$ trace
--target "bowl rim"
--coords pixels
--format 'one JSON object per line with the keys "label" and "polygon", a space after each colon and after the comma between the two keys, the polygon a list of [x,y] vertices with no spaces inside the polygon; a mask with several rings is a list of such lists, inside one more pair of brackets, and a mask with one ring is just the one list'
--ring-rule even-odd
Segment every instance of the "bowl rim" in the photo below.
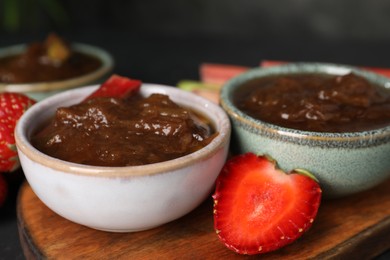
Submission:
{"label": "bowl rim", "polygon": [[[111,54],[99,47],[81,43],[75,42],[70,45],[73,50],[95,57],[102,63],[99,68],[87,74],[63,80],[58,80],[43,82],[19,83],[14,84],[12,83],[0,83],[0,92],[37,92],[59,90],[70,88],[87,84],[102,77],[112,70],[114,66],[114,60]],[[1,48],[0,49],[0,58],[21,54],[28,46],[28,44],[19,44]]]}
{"label": "bowl rim", "polygon": [[[141,93],[166,93],[171,96],[183,98],[183,102],[190,99],[192,103],[200,104],[195,108],[191,105],[187,104],[187,106],[203,114],[211,120],[219,134],[207,145],[199,150],[187,155],[171,160],[152,164],[133,166],[114,167],[85,165],[69,162],[52,157],[41,152],[32,146],[27,136],[27,125],[43,110],[53,106],[58,107],[58,105],[53,105],[61,101],[65,101],[70,97],[76,104],[100,85],[92,85],[62,92],[37,103],[28,109],[19,120],[16,126],[15,133],[15,137],[17,149],[27,157],[34,162],[56,170],[71,174],[88,176],[107,177],[120,177],[145,176],[168,173],[207,159],[211,157],[224,147],[229,145],[231,130],[229,118],[222,108],[210,101],[193,93],[189,92],[173,87],[165,85],[147,83],[143,83],[141,89]],[[200,107],[214,112],[206,114],[198,109]],[[176,104],[185,105],[181,102],[175,100]],[[40,126],[35,126],[30,132]]]}
{"label": "bowl rim", "polygon": [[283,127],[254,118],[248,115],[237,108],[232,101],[233,93],[242,83],[255,78],[265,76],[296,74],[297,73],[323,73],[331,75],[342,75],[351,72],[361,76],[377,85],[390,89],[390,79],[375,73],[349,65],[329,63],[307,62],[295,62],[276,66],[262,68],[262,67],[251,69],[233,78],[225,83],[221,89],[220,102],[221,105],[228,115],[241,123],[257,130],[270,133],[272,135],[283,135],[292,138],[303,138],[315,141],[346,141],[355,142],[363,139],[370,140],[374,138],[383,139],[390,139],[390,125],[375,129],[356,132],[323,132],[309,131]]}

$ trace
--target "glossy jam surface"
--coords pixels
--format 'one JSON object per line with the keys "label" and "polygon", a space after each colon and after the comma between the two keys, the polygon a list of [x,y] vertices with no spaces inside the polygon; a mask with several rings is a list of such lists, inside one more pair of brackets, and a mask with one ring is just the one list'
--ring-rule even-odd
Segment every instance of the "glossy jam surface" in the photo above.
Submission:
{"label": "glossy jam surface", "polygon": [[173,102],[168,96],[160,94],[153,94],[148,97],[135,96],[128,100],[109,98],[97,98],[69,107],[58,108],[54,119],[31,139],[32,143],[38,150],[51,156],[64,160],[76,163],[99,166],[125,166],[142,165],[166,161],[192,153],[207,145],[217,134],[213,129],[210,122],[196,113]]}
{"label": "glossy jam surface", "polygon": [[333,76],[317,74],[302,74],[267,77],[254,79],[241,85],[234,94],[233,103],[241,110],[252,117],[269,123],[288,128],[319,132],[356,132],[376,129],[390,125],[390,90],[372,84],[360,76],[351,73],[343,76]]}

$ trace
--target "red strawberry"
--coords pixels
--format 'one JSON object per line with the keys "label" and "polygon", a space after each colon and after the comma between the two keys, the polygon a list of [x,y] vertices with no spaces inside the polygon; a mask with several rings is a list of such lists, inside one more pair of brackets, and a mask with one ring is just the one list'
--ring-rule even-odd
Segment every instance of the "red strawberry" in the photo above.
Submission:
{"label": "red strawberry", "polygon": [[226,163],[216,183],[216,190],[214,196],[214,227],[219,237],[228,248],[238,253],[253,255],[273,251],[293,242],[311,227],[318,210],[321,198],[321,190],[318,183],[314,180],[314,176],[303,170],[295,170],[288,175],[276,167],[276,163],[265,156],[257,156],[252,153],[247,153],[232,158]]}
{"label": "red strawberry", "polygon": [[139,91],[140,87],[142,83],[140,80],[136,80],[116,75],[112,75],[109,79],[102,84],[96,91],[86,98],[86,100],[97,97],[111,97],[126,98],[130,96]]}
{"label": "red strawberry", "polygon": [[19,167],[19,163],[15,144],[14,133],[14,129],[17,122],[21,116],[35,101],[26,96],[22,94],[16,93],[5,92],[0,94],[0,172],[12,171]]}
{"label": "red strawberry", "polygon": [[0,175],[0,208],[4,203],[5,201],[7,196],[8,190],[7,182],[6,181],[2,175],[1,173]]}

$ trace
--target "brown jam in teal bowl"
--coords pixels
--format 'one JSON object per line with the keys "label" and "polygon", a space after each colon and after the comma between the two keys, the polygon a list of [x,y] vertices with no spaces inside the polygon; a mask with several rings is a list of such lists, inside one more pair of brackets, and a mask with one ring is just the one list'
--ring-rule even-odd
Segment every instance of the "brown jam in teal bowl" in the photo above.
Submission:
{"label": "brown jam in teal bowl", "polygon": [[357,132],[376,129],[390,125],[390,90],[371,83],[366,79],[353,73],[342,75],[337,75],[313,74],[297,74],[273,76],[255,78],[243,83],[235,92],[233,103],[241,110],[253,118],[284,127],[301,130],[320,132]]}

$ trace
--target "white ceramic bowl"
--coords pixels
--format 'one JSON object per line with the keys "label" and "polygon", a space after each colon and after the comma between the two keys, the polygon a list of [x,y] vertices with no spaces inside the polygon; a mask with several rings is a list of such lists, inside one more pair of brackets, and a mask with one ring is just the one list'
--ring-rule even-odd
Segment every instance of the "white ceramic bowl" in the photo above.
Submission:
{"label": "white ceramic bowl", "polygon": [[[109,73],[113,68],[114,62],[112,57],[109,53],[102,49],[97,47],[79,43],[75,43],[71,45],[72,50],[95,57],[101,61],[101,66],[96,70],[84,75],[64,80],[46,82],[26,83],[15,84],[13,83],[0,83],[0,92],[16,92],[23,93],[32,98],[38,101],[68,89],[76,87],[88,85],[96,83]],[[23,44],[2,48],[0,50],[0,58],[21,54],[26,50],[27,46],[28,45]]]}
{"label": "white ceramic bowl", "polygon": [[141,166],[119,167],[102,167],[82,165],[59,160],[42,153],[33,147],[29,140],[33,133],[53,115],[58,106],[67,106],[77,103],[94,90],[96,86],[85,87],[67,91],[48,98],[34,105],[22,116],[17,125],[15,133],[16,142],[22,167],[28,181],[36,195],[52,210],[65,218],[77,223],[96,229],[117,232],[129,232],[149,229],[177,219],[191,211],[209,196],[214,186],[215,180],[226,160],[230,138],[230,123],[226,114],[220,107],[209,101],[194,94],[172,87],[149,84],[143,84],[141,92],[144,96],[153,93],[161,93],[169,95],[171,99],[177,103],[191,108],[207,116],[220,134],[212,142],[205,147],[191,154],[169,161]]}

